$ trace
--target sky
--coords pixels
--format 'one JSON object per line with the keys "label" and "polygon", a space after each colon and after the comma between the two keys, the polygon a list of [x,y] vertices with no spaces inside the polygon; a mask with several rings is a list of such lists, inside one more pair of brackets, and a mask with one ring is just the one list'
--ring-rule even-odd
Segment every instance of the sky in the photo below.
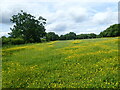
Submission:
{"label": "sky", "polygon": [[59,35],[65,34],[70,32],[74,32],[77,34],[82,34],[93,33],[98,34],[106,29],[111,25],[119,23],[118,22],[118,0],[77,0],[10,0],[2,0],[0,4],[0,31],[1,29],[0,37],[6,35],[4,36],[8,36],[8,33],[12,31],[9,29],[13,27],[13,23],[10,22],[10,18],[18,13],[22,10],[28,13],[29,13],[37,18],[40,16],[45,17],[43,18],[47,19],[47,24],[45,25],[46,31],[47,32],[54,32]]}

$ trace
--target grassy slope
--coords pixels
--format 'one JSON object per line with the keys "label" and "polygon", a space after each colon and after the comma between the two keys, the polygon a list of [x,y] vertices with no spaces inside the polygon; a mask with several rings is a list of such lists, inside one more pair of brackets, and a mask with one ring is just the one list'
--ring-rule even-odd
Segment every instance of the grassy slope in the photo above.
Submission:
{"label": "grassy slope", "polygon": [[88,88],[97,87],[112,88],[116,88],[118,85],[118,39],[116,38],[105,38],[101,39],[93,39],[79,40],[61,41],[57,41],[53,42],[36,44],[22,45],[17,46],[9,48],[4,48],[3,51],[2,65],[3,85],[4,88],[50,88],[48,87],[57,88],[64,88],[62,87],[71,88]]}

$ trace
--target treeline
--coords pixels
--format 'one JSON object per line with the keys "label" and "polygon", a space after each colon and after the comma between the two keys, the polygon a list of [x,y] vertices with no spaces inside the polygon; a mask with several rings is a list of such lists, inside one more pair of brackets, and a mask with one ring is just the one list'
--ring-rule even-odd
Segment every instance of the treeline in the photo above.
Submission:
{"label": "treeline", "polygon": [[2,36],[0,39],[2,40],[2,45],[6,45],[11,44],[15,45],[20,44],[31,43],[35,43],[51,41],[60,40],[67,40],[84,39],[100,38],[103,37],[113,37],[120,36],[120,32],[119,27],[120,29],[120,24],[115,24],[111,26],[105,30],[103,31],[98,35],[94,34],[95,33],[86,34],[82,34],[76,35],[76,33],[72,32],[70,32],[64,35],[60,35],[60,36],[57,34],[53,32],[49,32],[47,33],[45,28],[46,20],[46,19],[40,16],[38,19],[30,14],[27,13],[22,11],[16,15],[13,15],[11,19],[9,20],[14,24],[13,28],[9,28],[11,29],[11,31],[9,34],[8,32],[9,36],[9,37]]}
{"label": "treeline", "polygon": [[116,24],[112,25],[105,30],[101,32],[100,31],[100,35],[99,33],[98,35],[94,33],[86,34],[81,34],[77,35],[77,34],[73,32],[67,33],[68,34],[58,36],[58,35],[53,32],[51,32],[47,33],[46,40],[48,41],[63,40],[68,40],[83,39],[90,39],[95,38],[110,37],[115,37],[120,36],[120,24]]}
{"label": "treeline", "polygon": [[72,32],[69,33],[64,35],[61,35],[59,39],[62,40],[67,40],[80,39],[85,39],[96,38],[98,36],[96,34],[92,33],[88,34],[84,34],[76,35],[76,33]]}
{"label": "treeline", "polygon": [[99,34],[99,37],[113,37],[120,36],[120,24],[116,24],[112,25],[108,28]]}
{"label": "treeline", "polygon": [[[83,39],[89,39],[96,38],[109,37],[113,37],[120,36],[120,32],[119,28],[120,24],[115,24],[111,26],[102,32],[98,35],[94,34],[95,33],[85,34],[81,34],[77,35],[76,33],[72,32],[68,33],[64,35],[60,35],[60,36],[57,34],[53,32],[51,32],[45,33],[45,36],[41,38],[40,37],[40,42],[54,41],[57,40],[68,40]],[[3,45],[8,44],[13,44],[14,45],[19,44],[23,44],[28,43],[22,38],[17,38],[19,37],[14,38],[9,36],[9,37],[2,36],[1,39],[2,39],[2,43]],[[33,42],[28,42],[31,43],[35,43]]]}

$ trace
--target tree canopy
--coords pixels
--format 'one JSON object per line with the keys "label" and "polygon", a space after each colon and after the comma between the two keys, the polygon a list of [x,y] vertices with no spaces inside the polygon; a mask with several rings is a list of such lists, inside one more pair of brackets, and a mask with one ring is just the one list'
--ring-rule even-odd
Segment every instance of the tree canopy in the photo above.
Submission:
{"label": "tree canopy", "polygon": [[120,29],[119,31],[120,27],[120,24],[116,24],[112,25],[98,35],[101,37],[111,37],[120,36]]}
{"label": "tree canopy", "polygon": [[72,32],[70,32],[64,35],[61,35],[60,38],[60,40],[69,40],[76,39],[76,33]]}
{"label": "tree canopy", "polygon": [[36,17],[32,16],[32,15],[22,11],[21,9],[21,13],[16,14],[18,15],[13,15],[11,19],[9,20],[13,23],[14,23],[13,29],[12,27],[11,30],[13,32],[9,33],[10,37],[15,38],[22,38],[26,41],[24,42],[38,42],[42,41],[39,39],[44,36],[45,36],[46,32],[45,34],[45,26],[44,26],[46,23],[46,19],[40,16],[37,20]]}
{"label": "tree canopy", "polygon": [[46,35],[46,40],[49,41],[54,41],[59,39],[59,36],[53,32],[48,32]]}

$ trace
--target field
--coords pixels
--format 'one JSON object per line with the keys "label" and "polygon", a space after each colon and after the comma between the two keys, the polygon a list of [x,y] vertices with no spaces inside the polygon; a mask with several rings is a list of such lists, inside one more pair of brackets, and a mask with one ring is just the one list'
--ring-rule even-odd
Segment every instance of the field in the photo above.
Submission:
{"label": "field", "polygon": [[18,45],[10,47],[3,47],[2,52],[2,87],[5,88],[117,88],[119,83],[118,79],[118,65],[119,67],[118,58],[118,37],[114,37],[116,38],[105,38],[77,40],[60,41],[56,41],[43,43],[30,44],[22,45]]}

